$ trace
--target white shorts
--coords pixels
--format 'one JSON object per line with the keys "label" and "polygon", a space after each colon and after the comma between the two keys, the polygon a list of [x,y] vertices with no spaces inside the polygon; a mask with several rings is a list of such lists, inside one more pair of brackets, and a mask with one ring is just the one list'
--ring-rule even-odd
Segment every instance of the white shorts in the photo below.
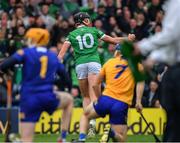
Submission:
{"label": "white shorts", "polygon": [[77,65],[75,71],[76,69],[77,78],[80,79],[84,79],[88,77],[88,74],[93,73],[94,74],[98,74],[99,73],[101,68],[101,64],[100,64],[96,62],[88,62],[90,63],[81,64]]}

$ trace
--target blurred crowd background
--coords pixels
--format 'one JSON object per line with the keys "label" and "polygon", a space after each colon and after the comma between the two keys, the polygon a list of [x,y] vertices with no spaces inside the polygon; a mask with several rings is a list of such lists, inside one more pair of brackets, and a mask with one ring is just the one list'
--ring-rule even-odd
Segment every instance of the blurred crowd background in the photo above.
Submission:
{"label": "blurred crowd background", "polygon": [[[119,36],[127,36],[128,33],[135,33],[137,41],[161,31],[161,24],[164,14],[162,7],[164,0],[0,0],[0,61],[11,55],[19,49],[24,48],[24,42],[23,37],[27,29],[34,27],[39,27],[48,29],[51,34],[51,40],[48,46],[48,48],[57,54],[59,51],[68,33],[74,29],[73,15],[79,11],[86,12],[90,15],[94,26],[106,33],[114,37]],[[159,100],[160,96],[160,89],[161,79],[164,73],[167,69],[167,66],[163,64],[155,65],[154,72],[154,76],[150,78],[146,81],[145,89],[143,97],[143,103],[144,107],[155,107],[160,108],[161,106]],[[82,107],[82,101],[74,68],[75,67],[73,57],[72,49],[69,50],[64,59],[64,63],[71,78],[73,87],[70,92],[74,97],[75,107]],[[15,65],[8,74],[12,77],[13,83],[13,105],[18,106],[20,97],[19,93],[22,77],[22,65]],[[102,64],[112,57],[114,52],[114,45],[105,43],[99,40],[99,47],[98,51],[101,59]],[[7,85],[6,80],[8,77],[4,74],[0,74],[0,106],[6,106]],[[56,87],[60,90],[64,90],[63,83],[60,78],[57,78],[56,83]]]}

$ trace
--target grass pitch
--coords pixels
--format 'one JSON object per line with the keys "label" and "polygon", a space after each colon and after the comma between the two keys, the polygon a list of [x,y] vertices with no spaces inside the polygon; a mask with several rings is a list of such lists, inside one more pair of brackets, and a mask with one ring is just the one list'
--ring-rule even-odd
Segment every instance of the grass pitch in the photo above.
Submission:
{"label": "grass pitch", "polygon": [[[152,135],[130,135],[132,136],[128,136],[128,140],[126,141],[131,142],[155,142],[155,141]],[[42,134],[36,134],[35,137],[35,142],[56,142],[57,139],[59,135],[55,134],[48,135]],[[100,135],[96,135],[96,136],[92,138],[88,138],[86,142],[98,142],[101,136]],[[74,139],[78,139],[78,135],[76,134],[70,134],[69,136],[68,134],[67,141],[70,142],[71,142],[73,138]],[[4,142],[4,136],[2,135],[0,135],[0,142]],[[161,136],[158,137],[161,139]]]}

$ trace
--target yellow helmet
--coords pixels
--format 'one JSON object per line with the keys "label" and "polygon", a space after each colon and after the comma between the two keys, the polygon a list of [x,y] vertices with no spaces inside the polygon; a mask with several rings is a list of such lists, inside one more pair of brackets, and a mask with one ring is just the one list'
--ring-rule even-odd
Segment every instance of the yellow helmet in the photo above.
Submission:
{"label": "yellow helmet", "polygon": [[32,28],[28,30],[25,35],[25,39],[27,39],[28,43],[29,44],[37,46],[46,46],[48,43],[50,38],[50,34],[49,34],[48,30],[40,28]]}

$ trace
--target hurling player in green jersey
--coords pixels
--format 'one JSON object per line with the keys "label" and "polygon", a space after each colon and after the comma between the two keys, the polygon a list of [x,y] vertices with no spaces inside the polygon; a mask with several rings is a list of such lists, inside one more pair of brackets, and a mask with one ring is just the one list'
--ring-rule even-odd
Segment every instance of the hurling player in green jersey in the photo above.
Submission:
{"label": "hurling player in green jersey", "polygon": [[[91,103],[92,102],[97,100],[97,98],[94,92],[92,87],[93,87],[95,79],[97,76],[101,68],[100,60],[97,49],[98,49],[98,40],[100,39],[106,42],[114,44],[118,44],[122,42],[124,40],[131,40],[131,41],[135,39],[135,35],[133,34],[129,34],[128,37],[114,37],[114,38],[105,34],[101,31],[93,27],[91,27],[92,23],[91,24],[90,16],[86,13],[80,12],[76,14],[75,13],[74,18],[76,29],[71,32],[70,32],[63,45],[58,56],[61,60],[62,60],[67,50],[72,46],[74,53],[75,60],[76,66],[76,73],[78,78],[80,90],[83,97],[83,107],[85,107]],[[82,117],[81,120],[84,120],[84,117]]]}

